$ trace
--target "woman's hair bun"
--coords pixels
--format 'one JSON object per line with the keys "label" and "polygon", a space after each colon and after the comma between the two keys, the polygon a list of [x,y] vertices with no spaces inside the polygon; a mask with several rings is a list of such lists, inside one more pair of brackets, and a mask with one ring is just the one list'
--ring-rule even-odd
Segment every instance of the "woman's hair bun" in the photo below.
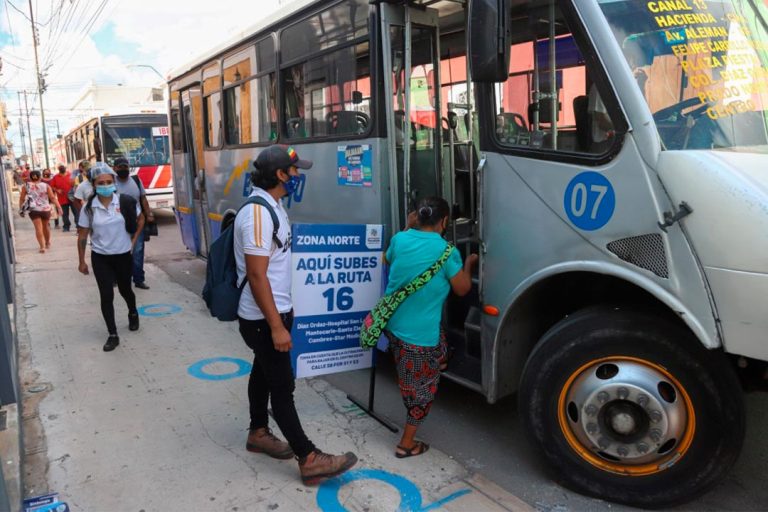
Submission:
{"label": "woman's hair bun", "polygon": [[426,205],[419,208],[418,212],[418,216],[422,219],[429,219],[433,214],[433,209],[429,206]]}

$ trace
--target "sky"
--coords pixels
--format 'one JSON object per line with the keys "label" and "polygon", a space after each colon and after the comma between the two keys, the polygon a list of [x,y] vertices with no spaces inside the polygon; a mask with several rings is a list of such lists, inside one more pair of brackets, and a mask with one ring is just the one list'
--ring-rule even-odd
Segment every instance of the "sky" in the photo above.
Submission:
{"label": "sky", "polygon": [[[153,67],[162,75],[216,46],[276,10],[284,0],[31,0],[40,41],[39,56],[48,89],[43,98],[48,129],[56,131],[54,119],[58,121],[63,134],[77,122],[77,114],[70,109],[90,81],[100,85],[157,86],[164,81],[152,70],[146,67],[129,67],[136,64]],[[4,63],[0,75],[0,98],[6,103],[11,124],[7,136],[20,149],[18,91],[28,90],[29,109],[34,108],[30,119],[33,138],[42,137],[39,104],[36,88],[32,31],[29,16],[29,0],[0,0],[0,55]]]}

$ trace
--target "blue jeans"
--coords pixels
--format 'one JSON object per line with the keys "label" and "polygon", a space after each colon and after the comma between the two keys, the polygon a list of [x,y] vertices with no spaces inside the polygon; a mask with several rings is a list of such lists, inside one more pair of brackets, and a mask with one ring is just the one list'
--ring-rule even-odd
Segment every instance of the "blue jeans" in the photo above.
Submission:
{"label": "blue jeans", "polygon": [[143,283],[145,280],[145,274],[143,266],[144,264],[144,238],[143,233],[139,235],[132,252],[133,266],[132,272],[134,284]]}

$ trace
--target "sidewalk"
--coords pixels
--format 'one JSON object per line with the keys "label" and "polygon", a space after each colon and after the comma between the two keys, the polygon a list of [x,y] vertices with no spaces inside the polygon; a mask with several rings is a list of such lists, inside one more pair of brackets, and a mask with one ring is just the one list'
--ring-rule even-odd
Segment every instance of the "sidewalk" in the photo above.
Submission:
{"label": "sidewalk", "polygon": [[19,323],[20,343],[29,347],[24,389],[39,389],[39,414],[25,410],[27,432],[33,432],[38,420],[41,434],[27,434],[27,496],[58,491],[73,511],[239,511],[284,510],[417,511],[428,510],[469,511],[530,511],[527,505],[434,448],[424,456],[402,461],[392,455],[398,438],[351,404],[343,393],[321,379],[297,380],[296,403],[307,434],[322,449],[329,452],[354,451],[360,460],[352,472],[312,489],[300,484],[296,461],[278,461],[244,450],[248,424],[247,379],[251,357],[233,324],[212,320],[200,297],[177,284],[153,264],[146,267],[151,290],[136,290],[138,305],[143,308],[140,331],[128,332],[126,307],[119,295],[115,301],[121,345],[111,354],[101,351],[106,338],[94,277],[78,274],[74,235],[53,230],[53,249],[38,255],[31,221],[16,218],[18,302],[25,307]]}

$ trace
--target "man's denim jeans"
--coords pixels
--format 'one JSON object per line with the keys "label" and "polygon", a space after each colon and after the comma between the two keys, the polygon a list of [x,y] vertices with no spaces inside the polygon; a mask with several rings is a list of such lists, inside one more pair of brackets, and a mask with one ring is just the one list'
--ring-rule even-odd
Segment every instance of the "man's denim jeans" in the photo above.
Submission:
{"label": "man's denim jeans", "polygon": [[145,274],[143,266],[144,264],[144,236],[142,232],[138,237],[132,253],[133,261],[133,280],[135,284],[142,283],[145,281]]}

